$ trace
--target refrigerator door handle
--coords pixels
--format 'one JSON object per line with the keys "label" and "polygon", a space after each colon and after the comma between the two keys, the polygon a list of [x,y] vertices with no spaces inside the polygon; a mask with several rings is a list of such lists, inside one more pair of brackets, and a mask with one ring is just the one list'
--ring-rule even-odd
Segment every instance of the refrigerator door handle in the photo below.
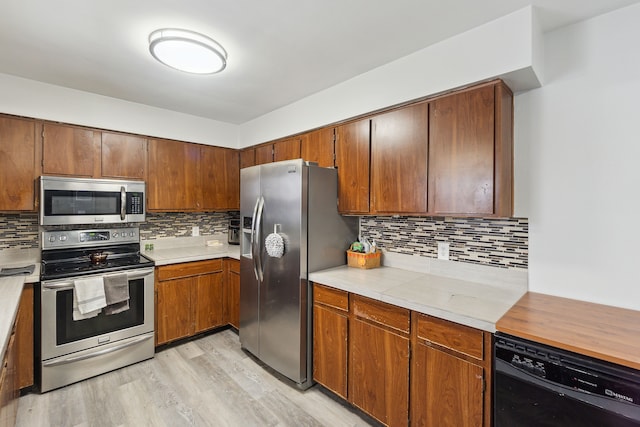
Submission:
{"label": "refrigerator door handle", "polygon": [[264,206],[264,198],[260,195],[258,203],[256,216],[254,230],[255,235],[253,240],[254,244],[253,248],[256,255],[252,254],[254,262],[254,268],[256,272],[256,276],[259,282],[262,283],[264,278],[263,273],[264,275],[261,256],[261,242],[260,240],[262,224],[262,218]]}
{"label": "refrigerator door handle", "polygon": [[261,196],[256,199],[255,203],[252,216],[251,228],[250,243],[251,253],[252,265],[256,280],[260,280],[256,266],[256,258],[255,241],[256,239],[255,234],[256,218]]}

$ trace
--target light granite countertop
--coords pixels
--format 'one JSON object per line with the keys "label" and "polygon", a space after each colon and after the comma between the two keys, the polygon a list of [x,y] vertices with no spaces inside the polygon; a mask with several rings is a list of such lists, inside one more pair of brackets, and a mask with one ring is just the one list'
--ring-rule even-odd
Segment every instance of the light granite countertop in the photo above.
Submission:
{"label": "light granite countertop", "polygon": [[[227,235],[215,235],[213,236],[179,237],[180,238],[163,238],[141,241],[143,255],[153,260],[157,266],[227,257],[240,260],[240,249],[239,245],[227,245]],[[154,244],[154,250],[144,250],[146,244]],[[212,246],[208,246],[206,242],[210,242]]]}
{"label": "light granite countertop", "polygon": [[309,274],[310,281],[364,296],[425,314],[430,315],[493,333],[496,329],[496,323],[527,291],[526,271],[511,270],[395,254],[385,253],[383,261],[386,266],[367,270],[342,266]]}
{"label": "light granite countertop", "polygon": [[0,286],[1,290],[0,297],[0,361],[4,359],[4,355],[9,341],[17,313],[24,283],[34,283],[39,282],[40,266],[40,253],[39,249],[12,249],[0,251],[0,268],[23,267],[33,264],[35,265],[34,272],[28,276],[23,275],[19,276],[5,277],[0,278]]}

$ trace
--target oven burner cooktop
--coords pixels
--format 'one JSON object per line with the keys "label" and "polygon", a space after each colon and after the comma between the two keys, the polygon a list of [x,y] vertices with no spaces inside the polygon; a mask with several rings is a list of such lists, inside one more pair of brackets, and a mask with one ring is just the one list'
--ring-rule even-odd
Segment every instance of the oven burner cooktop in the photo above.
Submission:
{"label": "oven burner cooktop", "polygon": [[49,263],[43,260],[41,274],[43,279],[55,279],[60,278],[75,277],[89,274],[113,272],[145,267],[154,265],[154,262],[139,254],[122,256],[118,258],[108,258],[105,262],[97,263],[92,263],[88,257],[84,260],[66,261],[58,263]]}
{"label": "oven burner cooktop", "polygon": [[[47,243],[41,255],[41,279],[46,280],[77,277],[87,275],[113,272],[154,266],[154,262],[140,254],[140,246],[137,228],[128,228],[126,229],[100,230],[89,231],[83,230],[45,233],[43,240]],[[91,254],[102,253],[108,255],[105,261],[92,263]],[[64,239],[59,237],[64,235]]]}

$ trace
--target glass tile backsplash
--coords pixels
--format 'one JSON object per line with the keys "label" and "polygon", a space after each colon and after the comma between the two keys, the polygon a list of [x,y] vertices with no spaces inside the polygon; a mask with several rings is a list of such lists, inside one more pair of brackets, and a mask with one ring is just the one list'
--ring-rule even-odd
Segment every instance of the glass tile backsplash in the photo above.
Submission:
{"label": "glass tile backsplash", "polygon": [[437,258],[437,242],[449,242],[449,260],[479,264],[504,268],[528,269],[528,219],[518,218],[496,219],[473,218],[425,217],[386,217],[374,216],[360,218],[361,235],[370,241],[375,239],[377,246],[393,252]]}
{"label": "glass tile backsplash", "polygon": [[[371,241],[375,239],[378,246],[388,251],[412,255],[437,258],[437,243],[441,241],[450,243],[449,254],[450,260],[480,264],[504,268],[528,269],[528,219],[518,218],[499,219],[432,217],[388,217],[374,216],[360,218],[361,235]],[[192,226],[198,226],[201,235],[226,234],[229,218],[239,218],[239,212],[233,212],[201,213],[148,213],[146,223],[138,224],[142,240],[170,237],[180,237],[191,236]],[[37,248],[39,244],[38,216],[34,213],[23,213],[19,214],[0,214],[0,249],[18,249]]]}

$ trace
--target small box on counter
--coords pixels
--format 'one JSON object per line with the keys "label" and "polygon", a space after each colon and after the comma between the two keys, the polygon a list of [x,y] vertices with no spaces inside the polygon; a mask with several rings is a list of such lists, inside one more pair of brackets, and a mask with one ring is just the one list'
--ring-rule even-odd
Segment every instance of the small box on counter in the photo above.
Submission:
{"label": "small box on counter", "polygon": [[368,269],[380,267],[381,261],[381,251],[366,253],[355,252],[347,249],[347,254],[348,266],[358,268],[364,269]]}

